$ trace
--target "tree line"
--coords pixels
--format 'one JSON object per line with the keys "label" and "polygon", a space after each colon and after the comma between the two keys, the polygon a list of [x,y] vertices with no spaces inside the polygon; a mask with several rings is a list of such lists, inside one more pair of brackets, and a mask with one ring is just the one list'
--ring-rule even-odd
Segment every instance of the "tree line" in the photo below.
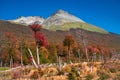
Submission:
{"label": "tree line", "polygon": [[46,36],[41,32],[42,26],[38,24],[33,24],[29,26],[30,28],[33,32],[34,42],[25,42],[25,38],[23,39],[18,39],[18,36],[15,36],[15,34],[11,32],[7,32],[4,34],[0,35],[1,36],[0,43],[0,62],[1,66],[8,66],[13,67],[19,65],[24,65],[33,64],[36,66],[34,67],[39,67],[40,64],[45,63],[56,63],[62,60],[62,61],[67,63],[76,62],[81,63],[79,62],[88,61],[86,62],[102,61],[106,62],[106,60],[111,58],[112,54],[112,51],[107,48],[103,47],[104,46],[94,45],[87,45],[87,44],[84,38],[85,38],[84,34],[81,30],[75,33],[80,35],[78,37],[81,39],[82,43],[83,44],[81,44],[75,40],[74,36],[71,34],[67,34],[62,42],[54,43],[48,42]]}

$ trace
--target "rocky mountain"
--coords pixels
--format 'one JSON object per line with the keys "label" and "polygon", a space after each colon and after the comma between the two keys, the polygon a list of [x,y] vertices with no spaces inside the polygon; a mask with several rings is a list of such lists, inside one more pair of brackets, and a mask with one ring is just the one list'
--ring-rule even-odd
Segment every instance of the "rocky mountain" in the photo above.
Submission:
{"label": "rocky mountain", "polygon": [[17,19],[13,20],[9,20],[10,22],[20,24],[29,25],[35,23],[41,24],[43,27],[43,28],[53,31],[60,30],[65,31],[69,31],[71,29],[79,29],[77,28],[83,29],[88,31],[97,32],[101,33],[108,34],[109,32],[103,29],[93,25],[89,24],[81,19],[63,10],[59,10],[57,11],[49,17],[47,19],[41,18],[43,17],[34,16],[24,17],[20,17]]}
{"label": "rocky mountain", "polygon": [[25,17],[22,16],[17,19],[13,20],[8,20],[11,22],[20,24],[29,25],[35,23],[42,24],[43,23],[45,19],[41,17],[37,16],[33,16]]}
{"label": "rocky mountain", "polygon": [[43,25],[43,27],[52,31],[60,30],[67,31],[71,29],[75,29],[79,28],[90,31],[94,32],[105,33],[105,34],[108,33],[106,30],[100,28],[93,25],[89,24],[81,19],[63,10],[59,10],[45,20],[42,25]]}
{"label": "rocky mountain", "polygon": [[79,18],[74,16],[63,10],[59,10],[45,20],[43,24],[45,26],[59,25],[63,25],[64,23],[71,22],[77,22],[86,23],[84,21]]}

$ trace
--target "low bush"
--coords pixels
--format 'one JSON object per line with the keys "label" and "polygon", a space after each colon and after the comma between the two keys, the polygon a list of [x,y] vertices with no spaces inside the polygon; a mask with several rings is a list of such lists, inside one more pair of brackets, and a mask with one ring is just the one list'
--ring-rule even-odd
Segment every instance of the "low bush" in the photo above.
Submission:
{"label": "low bush", "polygon": [[107,74],[103,72],[99,72],[98,75],[99,75],[99,79],[97,80],[106,80],[111,77]]}
{"label": "low bush", "polygon": [[33,74],[29,77],[32,79],[38,79],[39,78],[39,74],[36,70],[34,73],[35,74]]}
{"label": "low bush", "polygon": [[14,71],[16,72],[12,72],[12,79],[17,79],[22,78],[22,73],[19,71]]}
{"label": "low bush", "polygon": [[59,73],[56,75],[64,75],[64,71],[62,70],[57,72]]}
{"label": "low bush", "polygon": [[39,66],[38,71],[39,75],[42,76],[44,75],[44,72]]}
{"label": "low bush", "polygon": [[70,73],[71,71],[71,67],[69,66],[65,66],[67,67],[63,68],[64,71]]}
{"label": "low bush", "polygon": [[120,80],[120,74],[117,74],[116,80]]}
{"label": "low bush", "polygon": [[25,68],[23,71],[26,76],[28,73],[30,73],[31,69],[29,68]]}
{"label": "low bush", "polygon": [[117,71],[113,68],[111,68],[110,71],[111,73],[115,73]]}
{"label": "low bush", "polygon": [[93,79],[93,75],[89,74],[85,76],[85,80],[92,80]]}
{"label": "low bush", "polygon": [[75,69],[77,68],[73,67],[72,66],[71,71],[68,75],[68,79],[71,80],[81,80],[80,73]]}

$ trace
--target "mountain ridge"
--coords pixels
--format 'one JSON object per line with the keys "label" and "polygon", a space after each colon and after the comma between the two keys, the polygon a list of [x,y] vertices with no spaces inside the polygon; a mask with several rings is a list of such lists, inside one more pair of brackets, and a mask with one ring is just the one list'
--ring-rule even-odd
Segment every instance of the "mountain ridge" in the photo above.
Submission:
{"label": "mountain ridge", "polygon": [[43,18],[38,16],[36,17],[32,16],[26,17],[21,17],[15,20],[10,20],[8,21],[15,23],[13,22],[26,25],[30,25],[35,23],[40,24],[44,27],[43,28],[53,31],[59,30],[68,31],[71,29],[75,29],[79,28],[94,32],[100,32],[98,33],[108,34],[109,32],[103,29],[93,25],[89,24],[81,19],[71,14],[66,11],[60,9],[60,10],[57,11],[50,16],[46,19]]}

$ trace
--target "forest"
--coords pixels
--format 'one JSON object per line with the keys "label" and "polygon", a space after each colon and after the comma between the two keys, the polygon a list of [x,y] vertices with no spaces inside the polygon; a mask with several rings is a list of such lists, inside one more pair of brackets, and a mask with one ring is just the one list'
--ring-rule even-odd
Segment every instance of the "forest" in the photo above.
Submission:
{"label": "forest", "polygon": [[[33,73],[29,78],[45,80],[56,80],[52,75],[64,75],[65,79],[58,79],[57,80],[66,80],[66,79],[73,80],[92,80],[92,78],[95,80],[101,80],[105,80],[110,78],[110,75],[108,75],[109,72],[113,73],[117,73],[117,75],[113,78],[116,80],[120,79],[120,68],[116,68],[116,67],[120,67],[119,58],[117,58],[119,54],[119,51],[118,51],[113,48],[108,48],[104,46],[92,44],[93,45],[88,45],[85,38],[86,36],[83,35],[86,34],[82,31],[78,31],[79,35],[78,37],[78,39],[79,37],[81,42],[76,41],[76,40],[73,35],[69,33],[64,37],[63,41],[59,42],[54,42],[54,40],[51,42],[48,41],[45,34],[40,30],[42,30],[42,26],[38,24],[31,24],[33,25],[29,25],[29,27],[33,33],[31,36],[33,36],[34,40],[33,42],[28,42],[24,41],[26,40],[25,38],[21,38],[21,39],[13,33],[11,32],[7,32],[4,34],[0,34],[0,62],[1,70],[4,68],[6,70],[15,68],[20,67],[20,69],[18,72],[14,72],[14,73],[12,76],[9,74],[5,72],[6,76],[9,76],[14,79],[22,79],[20,78],[24,76],[23,74],[27,74],[30,73],[31,70],[33,70]],[[95,69],[93,68],[97,68],[102,70],[106,69],[111,66],[111,63],[116,64],[114,65],[119,64],[116,66],[113,65],[113,67],[109,68],[108,73],[102,72],[101,71],[97,72],[99,77],[96,79],[95,79],[95,75],[91,74]],[[46,75],[50,78],[43,79],[43,75],[45,75],[44,71],[42,67],[49,67],[47,66],[52,66],[51,72],[49,72],[49,75]],[[84,71],[82,72],[81,70],[83,67],[87,68],[85,70],[89,69],[88,73],[83,73],[88,71]],[[0,75],[2,80],[9,78],[3,77],[2,73],[0,72]],[[80,68],[80,72],[77,72],[77,68],[78,69]],[[20,70],[25,72],[21,73],[19,73]],[[103,74],[107,74],[105,75],[105,79],[102,78],[104,78]],[[85,75],[81,76],[80,75],[81,73]],[[26,68],[27,65],[30,68]],[[24,68],[26,69],[22,70]],[[103,75],[102,76],[102,77],[99,76]],[[85,67],[90,67],[88,68]],[[27,70],[29,71],[24,71]],[[118,74],[117,72],[118,69]]]}

